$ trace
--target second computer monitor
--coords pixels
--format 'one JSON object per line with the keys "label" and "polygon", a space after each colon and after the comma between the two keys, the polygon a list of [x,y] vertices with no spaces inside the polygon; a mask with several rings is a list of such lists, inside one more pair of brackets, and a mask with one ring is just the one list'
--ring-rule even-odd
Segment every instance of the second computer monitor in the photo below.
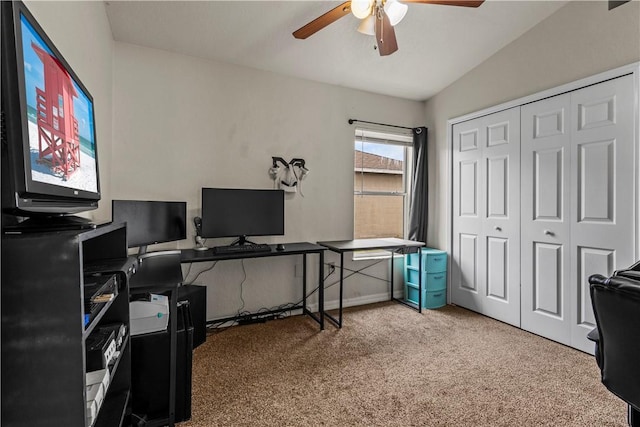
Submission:
{"label": "second computer monitor", "polygon": [[182,240],[186,238],[186,202],[176,201],[154,201],[132,200],[112,200],[112,213],[114,222],[127,222],[127,236],[128,248],[141,247],[146,249],[146,245]]}
{"label": "second computer monitor", "polygon": [[206,238],[229,237],[237,237],[240,243],[244,243],[246,238],[252,236],[265,236],[284,235],[284,190],[209,188],[202,188],[202,237]]}

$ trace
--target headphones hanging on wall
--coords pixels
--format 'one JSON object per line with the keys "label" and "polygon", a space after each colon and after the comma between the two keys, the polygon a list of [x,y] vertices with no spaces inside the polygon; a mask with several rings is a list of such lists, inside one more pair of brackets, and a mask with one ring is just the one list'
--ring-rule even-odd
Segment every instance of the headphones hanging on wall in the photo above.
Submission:
{"label": "headphones hanging on wall", "polygon": [[305,160],[300,158],[294,158],[288,162],[281,157],[272,157],[272,167],[268,170],[270,178],[274,181],[274,188],[278,188],[283,190],[286,192],[297,192],[297,189],[300,188],[300,194],[303,196],[300,182],[308,175],[309,171],[305,165]]}

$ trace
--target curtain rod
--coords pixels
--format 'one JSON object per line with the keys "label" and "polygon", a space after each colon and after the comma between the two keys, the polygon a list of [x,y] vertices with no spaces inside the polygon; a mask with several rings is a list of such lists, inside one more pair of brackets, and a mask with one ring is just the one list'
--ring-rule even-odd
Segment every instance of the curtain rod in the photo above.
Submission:
{"label": "curtain rod", "polygon": [[366,121],[355,119],[348,119],[348,124],[353,124],[354,122],[358,122],[376,125],[399,128],[411,130],[413,130],[413,128],[395,125],[392,125],[374,122]]}

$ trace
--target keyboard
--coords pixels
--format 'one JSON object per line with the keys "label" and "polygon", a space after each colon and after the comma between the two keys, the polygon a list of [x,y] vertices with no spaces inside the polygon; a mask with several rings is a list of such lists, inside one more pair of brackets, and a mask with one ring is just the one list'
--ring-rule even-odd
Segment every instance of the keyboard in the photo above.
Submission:
{"label": "keyboard", "polygon": [[267,252],[271,252],[271,247],[267,244],[245,244],[243,245],[219,246],[212,248],[213,252],[217,254],[227,254],[244,253]]}

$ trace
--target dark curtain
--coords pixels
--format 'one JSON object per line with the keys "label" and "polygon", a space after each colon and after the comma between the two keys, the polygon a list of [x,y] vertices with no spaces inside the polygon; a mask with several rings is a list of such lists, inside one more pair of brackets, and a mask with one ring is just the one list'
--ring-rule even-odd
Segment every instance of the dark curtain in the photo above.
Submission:
{"label": "dark curtain", "polygon": [[428,208],[428,184],[427,127],[419,127],[413,129],[414,164],[410,200],[409,230],[408,239],[415,241],[426,242],[427,236]]}

